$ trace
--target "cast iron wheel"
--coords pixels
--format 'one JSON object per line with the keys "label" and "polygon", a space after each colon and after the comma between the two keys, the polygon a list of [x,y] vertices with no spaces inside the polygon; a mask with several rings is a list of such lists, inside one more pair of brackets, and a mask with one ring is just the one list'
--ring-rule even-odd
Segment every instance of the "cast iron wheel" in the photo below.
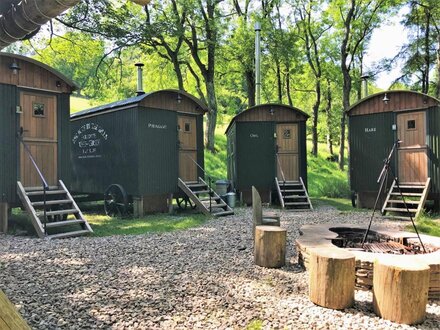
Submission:
{"label": "cast iron wheel", "polygon": [[356,208],[357,204],[356,206],[357,202],[357,193],[354,191],[352,191],[351,194],[351,199],[352,207],[355,208]]}
{"label": "cast iron wheel", "polygon": [[180,198],[176,198],[176,202],[177,202],[179,208],[182,209],[186,209],[188,206],[192,208],[193,209],[195,209],[196,205],[192,203],[188,196],[187,198],[187,196]]}
{"label": "cast iron wheel", "polygon": [[128,206],[129,208],[128,197],[124,188],[118,184],[111,184],[106,190],[104,194],[104,205],[105,213],[109,216],[120,216],[120,217],[128,215]]}

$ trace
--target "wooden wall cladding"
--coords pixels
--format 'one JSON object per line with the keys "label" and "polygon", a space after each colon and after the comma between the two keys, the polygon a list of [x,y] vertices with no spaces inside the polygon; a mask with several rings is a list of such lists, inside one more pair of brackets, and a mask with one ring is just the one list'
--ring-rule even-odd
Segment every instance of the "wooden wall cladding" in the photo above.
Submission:
{"label": "wooden wall cladding", "polygon": [[16,62],[21,69],[15,75],[10,67],[13,62],[14,58],[6,55],[0,54],[0,83],[8,84],[22,87],[26,87],[36,89],[52,91],[62,93],[70,93],[73,89],[63,79],[47,69],[34,63],[26,61],[23,59],[15,59]]}
{"label": "wooden wall cladding", "polygon": [[237,122],[254,121],[264,121],[287,122],[296,122],[303,121],[307,120],[307,117],[299,111],[295,111],[291,108],[288,108],[281,105],[273,105],[267,104],[253,108],[244,111],[234,118]]}
{"label": "wooden wall cladding", "polygon": [[404,111],[411,110],[423,109],[440,104],[439,100],[436,99],[424,94],[410,91],[388,91],[386,94],[389,100],[386,104],[383,100],[385,93],[381,93],[369,96],[355,104],[348,112],[350,116],[370,114],[386,112]]}

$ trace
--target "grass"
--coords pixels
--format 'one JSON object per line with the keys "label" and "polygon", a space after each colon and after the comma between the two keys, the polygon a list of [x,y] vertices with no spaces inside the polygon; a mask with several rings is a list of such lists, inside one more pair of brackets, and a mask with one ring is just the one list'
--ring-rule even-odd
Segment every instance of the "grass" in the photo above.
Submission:
{"label": "grass", "polygon": [[[440,237],[440,215],[438,214],[430,214],[422,213],[416,220],[416,224],[417,230],[421,233],[427,234],[428,235]],[[409,231],[414,232],[414,228],[413,228],[412,224],[408,224],[405,229]]]}
{"label": "grass", "polygon": [[311,198],[313,206],[316,207],[327,205],[331,206],[342,212],[363,211],[368,211],[365,209],[353,208],[351,202],[351,200],[343,198],[333,198],[323,197],[319,197],[317,198]]}
{"label": "grass", "polygon": [[226,136],[222,134],[216,135],[215,148],[216,152],[214,153],[205,150],[205,170],[207,175],[211,177],[215,181],[221,179],[227,179],[227,141]]}
{"label": "grass", "polygon": [[[118,235],[137,235],[152,232],[167,232],[187,229],[199,226],[206,222],[208,218],[204,215],[191,213],[182,213],[174,215],[162,214],[156,214],[150,215],[140,218],[113,218],[103,214],[83,212],[86,218],[94,231],[93,236],[98,237]],[[36,236],[36,233],[30,220],[25,212],[18,209],[13,209],[12,216],[10,221],[9,230],[10,234],[22,234],[26,233],[29,235]]]}
{"label": "grass", "polygon": [[87,109],[92,107],[91,103],[89,99],[79,97],[71,96],[70,99],[70,112],[73,113],[86,109]]}
{"label": "grass", "polygon": [[[331,154],[325,151],[325,144],[319,144],[318,149],[319,151],[318,156],[314,156],[309,153],[307,156],[308,170],[308,181],[309,195],[312,197],[345,198],[350,198],[350,191],[348,181],[348,175],[346,171],[341,171],[338,166],[338,163],[327,160]],[[311,141],[308,141],[308,150],[311,150]]]}

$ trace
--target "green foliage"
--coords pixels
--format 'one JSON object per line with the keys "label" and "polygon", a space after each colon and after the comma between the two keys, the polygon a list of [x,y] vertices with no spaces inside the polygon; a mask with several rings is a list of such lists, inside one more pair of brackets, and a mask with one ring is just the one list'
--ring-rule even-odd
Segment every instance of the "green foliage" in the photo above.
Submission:
{"label": "green foliage", "polygon": [[263,328],[263,324],[262,320],[256,319],[254,320],[252,320],[245,328],[245,330],[261,330]]}
{"label": "green foliage", "polygon": [[113,218],[103,215],[94,215],[88,214],[86,217],[94,231],[93,236],[129,235],[137,235],[152,232],[166,232],[178,230],[183,230],[202,225],[207,220],[206,216],[199,214],[189,214],[172,216],[165,214],[160,214],[150,215],[142,218],[134,219],[125,219]]}
{"label": "green foliage", "polygon": [[[437,214],[431,214],[423,213],[417,218],[416,223],[417,230],[421,233],[428,234],[426,235],[436,236],[440,237],[440,216]],[[414,227],[413,229],[412,223],[411,225],[407,225],[405,229],[409,231],[414,232]]]}
{"label": "green foliage", "polygon": [[210,176],[213,182],[220,179],[227,179],[227,137],[223,134],[216,134],[215,139],[215,154],[205,149],[205,170],[207,175]]}
{"label": "green foliage", "polygon": [[74,113],[82,110],[87,109],[92,107],[91,101],[88,99],[79,97],[71,96],[70,99],[70,113]]}
{"label": "green foliage", "polygon": [[[319,197],[323,196],[333,198],[350,198],[350,192],[348,182],[347,172],[339,170],[337,162],[333,162],[326,159],[331,155],[323,151],[322,150],[317,157],[315,157],[309,153],[307,158],[308,166],[308,187],[310,196],[315,197]],[[321,151],[324,146],[320,143]]]}
{"label": "green foliage", "polygon": [[319,198],[312,198],[312,203],[315,207],[324,206],[328,205],[333,207],[342,212],[364,211],[364,209],[354,208],[353,207],[350,199],[342,198],[333,198],[321,197]]}
{"label": "green foliage", "polygon": [[[137,235],[152,232],[166,232],[178,230],[184,230],[202,225],[207,219],[206,215],[198,214],[192,214],[184,213],[171,216],[167,214],[156,214],[134,219],[126,219],[114,218],[101,214],[97,214],[94,207],[92,213],[84,212],[86,218],[94,231],[93,236],[130,235]],[[9,233],[19,233],[24,231],[29,235],[36,235],[34,228],[27,214],[19,209],[13,209],[12,216],[10,220]]]}

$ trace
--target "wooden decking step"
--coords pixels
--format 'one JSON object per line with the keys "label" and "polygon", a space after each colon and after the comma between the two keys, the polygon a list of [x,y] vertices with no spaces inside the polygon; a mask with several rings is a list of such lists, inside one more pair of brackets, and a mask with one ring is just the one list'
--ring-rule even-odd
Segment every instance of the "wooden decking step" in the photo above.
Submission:
{"label": "wooden decking step", "polygon": [[[76,209],[68,209],[64,210],[48,211],[46,211],[46,215],[49,216],[56,215],[73,214],[78,213],[78,210]],[[36,213],[38,216],[43,216],[44,214],[44,212],[42,211],[40,211]]]}
{"label": "wooden decking step", "polygon": [[90,231],[88,230],[78,230],[80,231],[75,231],[71,232],[61,233],[49,235],[47,237],[50,239],[55,239],[64,238],[75,237],[85,235],[90,233]]}
{"label": "wooden decking step", "polygon": [[[390,215],[385,215],[384,218],[387,218],[399,220],[406,220],[410,221],[411,219],[411,217],[406,216]],[[413,218],[414,220],[414,217]]]}
{"label": "wooden decking step", "polygon": [[69,225],[80,224],[84,224],[86,220],[80,219],[76,220],[67,220],[63,221],[53,222],[46,223],[46,227],[49,228],[65,226]]}
{"label": "wooden decking step", "polygon": [[286,202],[285,205],[288,206],[299,206],[303,205],[305,206],[309,206],[309,203],[307,202]]}
{"label": "wooden decking step", "polygon": [[202,183],[194,183],[192,184],[187,184],[187,186],[191,188],[195,188],[199,187],[202,188],[200,187],[206,188],[206,185]]}
{"label": "wooden decking step", "polygon": [[401,195],[405,197],[421,197],[422,195],[422,193],[411,193],[403,192],[401,193],[397,192],[394,192],[390,193],[390,195],[395,196],[401,196]]}
{"label": "wooden decking step", "polygon": [[280,189],[282,193],[292,193],[299,192],[303,192],[303,190],[301,189],[292,189],[286,190]]}
{"label": "wooden decking step", "polygon": [[66,199],[64,200],[50,200],[45,203],[43,201],[33,202],[32,203],[33,206],[44,206],[44,204],[49,205],[65,204],[72,203],[70,200]]}
{"label": "wooden decking step", "polygon": [[[26,187],[23,189],[27,192],[36,191],[43,191],[42,186],[36,186],[34,187]],[[48,186],[49,190],[56,190],[60,187],[56,186]]]}
{"label": "wooden decking step", "polygon": [[398,203],[405,204],[403,203],[409,204],[413,204],[417,205],[421,202],[420,201],[416,201],[406,200],[405,201],[401,200],[390,200],[387,202],[392,203]]}
{"label": "wooden decking step", "polygon": [[402,189],[423,189],[426,187],[423,185],[400,185],[398,186]]}
{"label": "wooden decking step", "polygon": [[[44,191],[42,190],[38,190],[40,191],[34,191],[26,192],[26,195],[29,196],[35,196],[40,195],[40,196],[44,195]],[[63,190],[47,190],[46,193],[46,195],[63,194],[67,193]]]}
{"label": "wooden decking step", "polygon": [[284,199],[307,199],[307,197],[303,195],[286,195],[285,194]]}
{"label": "wooden decking step", "polygon": [[210,201],[215,201],[215,202],[219,200],[221,200],[221,198],[219,197],[213,197],[215,196],[211,197],[212,198],[208,197],[200,198],[199,200],[202,202],[212,200]]}
{"label": "wooden decking step", "polygon": [[400,212],[413,212],[413,213],[417,212],[417,209],[408,209],[408,210],[405,208],[399,208],[387,207],[383,210],[387,211]]}
{"label": "wooden decking step", "polygon": [[233,215],[234,213],[235,212],[231,211],[227,210],[229,211],[217,212],[212,214],[217,217],[218,216]]}
{"label": "wooden decking step", "polygon": [[207,194],[211,192],[208,190],[199,190],[201,191],[196,190],[192,192],[195,194]]}

